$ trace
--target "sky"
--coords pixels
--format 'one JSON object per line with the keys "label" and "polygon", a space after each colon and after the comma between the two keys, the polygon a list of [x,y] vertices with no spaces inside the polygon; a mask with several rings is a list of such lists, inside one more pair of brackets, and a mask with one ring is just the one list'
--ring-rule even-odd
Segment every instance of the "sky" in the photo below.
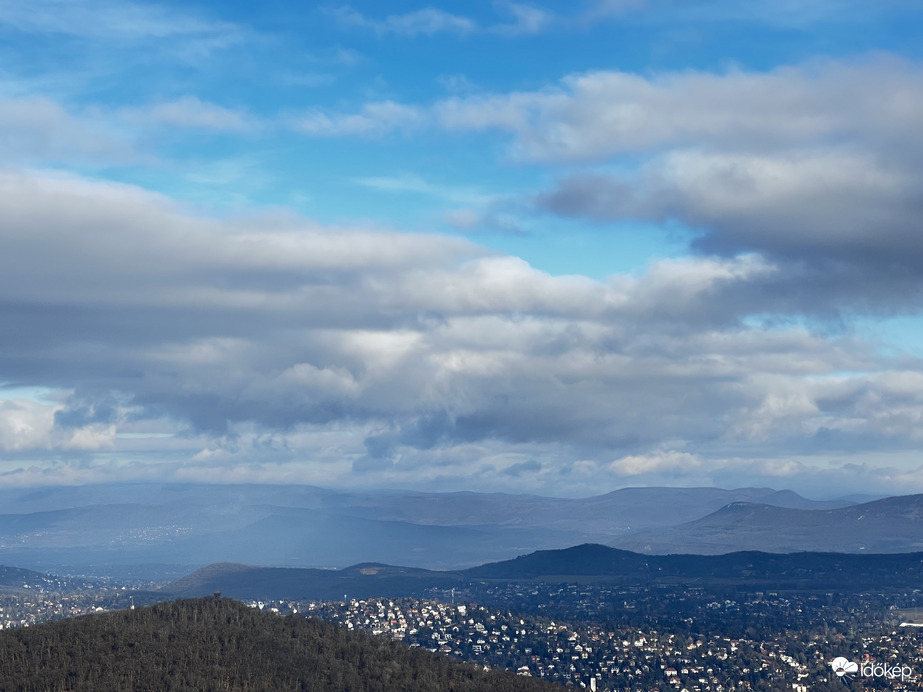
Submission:
{"label": "sky", "polygon": [[135,481],[308,483],[327,487],[520,492],[577,497],[644,485],[790,488],[812,497],[923,492],[923,69],[923,2],[905,0],[744,3],[721,0],[625,0],[305,3],[224,1],[2,0],[0,9],[0,486]]}

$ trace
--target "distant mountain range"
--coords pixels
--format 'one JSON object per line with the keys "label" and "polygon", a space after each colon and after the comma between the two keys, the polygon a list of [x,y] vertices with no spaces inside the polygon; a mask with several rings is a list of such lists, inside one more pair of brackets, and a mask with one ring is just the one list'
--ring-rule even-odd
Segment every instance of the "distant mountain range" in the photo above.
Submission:
{"label": "distant mountain range", "polygon": [[434,569],[460,569],[544,549],[555,549],[585,543],[599,543],[648,553],[815,550],[890,552],[912,551],[921,547],[923,521],[908,508],[919,500],[891,497],[893,518],[875,519],[850,499],[818,503],[789,491],[764,488],[628,488],[585,499],[478,493],[340,492],[307,486],[192,484],[113,484],[0,490],[0,561],[47,572],[145,578],[176,577],[213,562],[229,562],[286,567],[341,567],[366,561]]}
{"label": "distant mountain range", "polygon": [[676,526],[643,530],[613,541],[611,545],[638,552],[657,554],[683,553],[720,554],[738,550],[757,550],[772,552],[818,551],[848,553],[890,553],[923,551],[923,495],[893,497],[836,509],[797,509],[746,502],[734,502],[705,517]]}

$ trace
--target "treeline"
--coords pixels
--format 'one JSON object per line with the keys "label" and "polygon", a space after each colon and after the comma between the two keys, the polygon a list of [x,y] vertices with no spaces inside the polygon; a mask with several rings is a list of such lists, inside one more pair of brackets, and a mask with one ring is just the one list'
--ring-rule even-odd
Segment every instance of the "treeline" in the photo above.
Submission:
{"label": "treeline", "polygon": [[0,690],[7,692],[65,692],[78,690],[273,691],[448,691],[463,692],[480,690],[525,692],[561,689],[549,683],[500,671],[487,671],[422,649],[294,615],[283,617],[253,609],[230,599],[207,598],[163,603],[134,610],[104,613],[48,623],[36,627],[0,632]]}

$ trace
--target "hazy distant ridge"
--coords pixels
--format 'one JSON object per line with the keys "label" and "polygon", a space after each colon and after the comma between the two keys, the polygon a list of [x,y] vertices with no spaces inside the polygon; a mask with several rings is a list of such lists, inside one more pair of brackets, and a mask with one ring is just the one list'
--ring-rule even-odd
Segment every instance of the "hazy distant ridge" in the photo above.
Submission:
{"label": "hazy distant ridge", "polygon": [[0,491],[0,561],[41,570],[117,574],[129,569],[153,570],[167,564],[175,575],[216,561],[299,567],[338,567],[368,561],[453,570],[534,551],[587,543],[608,544],[639,531],[669,527],[699,519],[733,502],[756,502],[803,509],[826,509],[850,503],[809,501],[792,492],[761,488],[628,488],[585,499],[473,493],[365,492],[339,492],[306,486],[174,484],[115,484]]}
{"label": "hazy distant ridge", "polygon": [[854,553],[896,553],[923,550],[923,494],[888,498],[842,508],[806,510],[743,502],[732,503],[703,518],[673,527],[646,530],[614,541],[610,545],[635,551],[659,554],[680,553],[718,554],[741,550],[760,550],[770,552],[816,551]]}

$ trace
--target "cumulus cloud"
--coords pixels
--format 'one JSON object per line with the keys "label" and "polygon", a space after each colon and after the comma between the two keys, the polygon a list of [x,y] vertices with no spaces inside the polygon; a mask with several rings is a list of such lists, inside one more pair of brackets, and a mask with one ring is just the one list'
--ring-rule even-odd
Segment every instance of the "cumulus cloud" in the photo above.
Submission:
{"label": "cumulus cloud", "polygon": [[[506,130],[520,155],[555,163],[583,162],[588,155],[642,157],[641,167],[585,167],[535,199],[548,212],[606,222],[632,218],[666,224],[676,220],[696,229],[698,256],[653,262],[642,274],[596,279],[550,276],[519,260],[449,237],[321,226],[296,217],[209,218],[135,187],[58,174],[0,175],[1,304],[0,379],[76,391],[52,409],[28,403],[6,406],[1,443],[9,454],[51,449],[74,454],[130,448],[118,432],[155,420],[181,438],[132,440],[130,449],[194,459],[188,478],[225,467],[241,478],[343,479],[353,473],[372,482],[395,484],[485,478],[537,489],[560,470],[575,484],[604,476],[703,479],[725,467],[767,477],[807,473],[786,455],[824,450],[905,449],[917,445],[923,386],[916,361],[891,362],[848,333],[835,337],[759,318],[826,310],[912,306],[919,286],[915,148],[897,146],[896,136],[915,117],[917,78],[908,66],[889,67],[877,86],[884,125],[859,109],[845,115],[805,95],[809,85],[824,97],[845,91],[838,85],[883,64],[791,69],[764,74],[633,76],[618,73],[571,78],[561,89],[496,97],[451,98],[427,108],[380,101],[352,115],[310,114],[299,123],[304,132],[318,136],[375,135],[421,127]],[[405,175],[357,180],[379,191],[437,196],[457,207],[447,220],[468,229],[503,219],[476,190],[454,190]],[[160,115],[193,126],[231,129],[247,125],[244,115],[199,101],[171,103]],[[770,102],[734,105],[767,89],[789,103],[789,111]],[[331,429],[343,433],[334,445],[317,443]],[[299,459],[315,470],[298,472]]]}
{"label": "cumulus cloud", "polygon": [[729,257],[753,252],[778,269],[750,285],[746,300],[753,310],[838,315],[844,312],[916,311],[923,291],[918,226],[921,204],[916,182],[923,171],[923,151],[914,142],[912,122],[923,114],[923,85],[918,67],[884,59],[847,64],[827,63],[762,73],[664,75],[651,79],[617,73],[586,75],[570,79],[571,94],[551,93],[545,106],[532,106],[533,118],[509,118],[521,154],[557,161],[640,157],[641,165],[587,166],[558,180],[554,187],[534,197],[537,207],[556,214],[605,222],[631,220],[681,225],[693,232],[692,250]]}
{"label": "cumulus cloud", "polygon": [[0,447],[5,451],[18,451],[31,448],[47,446],[49,436],[54,425],[54,408],[26,400],[2,400],[0,404]]}
{"label": "cumulus cloud", "polygon": [[116,425],[96,422],[84,422],[78,425],[62,425],[57,416],[67,409],[63,404],[42,403],[26,399],[0,399],[0,451],[8,453],[18,453],[35,450],[90,451],[111,448],[115,439]]}
{"label": "cumulus cloud", "polygon": [[458,96],[438,101],[427,109],[434,125],[455,132],[490,130],[506,131],[513,137],[512,153],[518,158],[549,163],[603,162],[620,155],[656,154],[671,150],[693,148],[707,152],[768,154],[806,147],[849,145],[872,149],[901,159],[922,153],[913,136],[918,121],[923,117],[923,79],[918,66],[888,56],[847,62],[825,61],[758,72],[735,70],[722,73],[688,71],[647,76],[628,72],[600,71],[566,76],[558,86],[536,91]]}
{"label": "cumulus cloud", "polygon": [[608,468],[620,475],[629,476],[659,472],[679,470],[687,471],[701,466],[701,459],[698,455],[673,450],[675,451],[662,451],[654,454],[625,456],[612,462]]}
{"label": "cumulus cloud", "polygon": [[589,217],[599,221],[637,219],[666,223],[677,220],[698,232],[691,246],[703,253],[731,256],[754,252],[778,269],[749,285],[745,300],[755,312],[761,304],[766,312],[825,314],[846,312],[917,311],[922,293],[921,237],[917,230],[921,206],[913,171],[884,165],[866,155],[833,151],[772,156],[711,155],[694,152],[678,152],[650,162],[638,178],[631,180],[596,174],[579,175],[560,181],[555,189],[537,197],[537,204],[560,215]]}
{"label": "cumulus cloud", "polygon": [[[145,449],[196,459],[201,476],[224,465],[250,477],[295,477],[299,462],[325,466],[299,478],[344,478],[354,472],[378,482],[484,477],[538,488],[555,469],[581,468],[580,483],[604,470],[603,460],[617,458],[610,470],[625,476],[710,469],[707,455],[727,456],[726,449],[762,449],[769,441],[786,449],[858,447],[871,440],[898,449],[917,444],[923,385],[913,363],[891,364],[854,336],[822,336],[797,328],[747,326],[747,287],[775,274],[777,267],[756,256],[660,261],[639,276],[615,276],[606,281],[547,275],[518,258],[493,254],[460,239],[353,228],[327,228],[293,217],[207,218],[138,188],[61,175],[0,175],[0,244],[0,320],[0,379],[75,392],[52,407],[17,403],[4,409],[2,443],[7,451]],[[121,430],[181,431],[178,438],[119,438]],[[656,452],[666,439],[677,441],[677,453]]]}
{"label": "cumulus cloud", "polygon": [[445,100],[436,107],[444,126],[459,130],[502,129],[516,136],[514,152],[520,157],[549,162],[600,161],[622,153],[655,152],[669,148],[693,146],[722,149],[773,150],[780,147],[833,143],[848,137],[900,148],[923,111],[923,81],[917,68],[894,59],[880,59],[846,63],[830,62],[758,72],[733,71],[723,74],[700,72],[664,73],[648,77],[628,72],[593,72],[568,76],[557,89]]}
{"label": "cumulus cloud", "polygon": [[[488,94],[459,76],[441,78],[449,95],[430,101],[376,100],[272,115],[206,99],[202,90],[176,91],[174,59],[150,75],[159,97],[87,105],[110,81],[58,101],[28,95],[58,79],[7,86],[0,100],[0,156],[10,168],[0,173],[0,383],[45,387],[54,397],[0,396],[0,468],[22,479],[127,477],[158,473],[197,481],[212,478],[444,488],[451,485],[581,492],[622,479],[709,484],[761,478],[814,478],[853,463],[868,484],[923,484],[916,460],[923,414],[923,364],[908,355],[896,357],[851,333],[844,316],[919,311],[923,290],[920,240],[923,94],[920,64],[881,56],[819,61],[768,70],[595,71],[572,74],[542,88]],[[492,135],[510,166],[525,166],[547,189],[511,199],[488,188],[499,179],[487,169],[479,185],[441,185],[435,177],[371,170],[349,176],[355,194],[425,196],[435,222],[460,230],[520,233],[525,219],[562,231],[571,219],[617,233],[635,220],[688,234],[690,257],[653,260],[635,273],[596,278],[548,275],[522,260],[456,237],[320,224],[279,210],[218,217],[130,185],[32,169],[55,164],[74,171],[139,162],[141,151],[207,160],[186,172],[186,182],[229,184],[283,162],[276,154],[207,163],[214,149],[175,146],[177,136],[256,133],[287,149],[295,131],[305,138]],[[787,12],[801,28],[849,4],[849,21],[862,14],[861,3],[832,1],[741,11],[737,4],[641,0],[587,0],[552,12],[548,3],[496,1],[492,15],[434,8],[365,14],[346,5],[330,11],[337,21],[369,36],[420,40],[532,36],[558,28],[575,33],[606,17],[653,26],[662,7],[675,17],[763,22]],[[11,1],[0,7],[3,30],[65,44],[69,55],[148,56],[152,50],[196,54],[252,36],[240,27],[165,7],[127,2]],[[315,85],[331,77],[302,71],[306,64],[357,62],[354,51],[334,47],[309,51],[278,80]],[[212,64],[203,73],[220,80],[235,66]],[[134,168],[122,178],[156,180],[156,172]],[[262,56],[270,42],[251,42],[247,59]],[[875,477],[873,451],[893,464]],[[83,79],[100,75],[84,62]]]}
{"label": "cumulus cloud", "polygon": [[564,180],[553,192],[540,196],[539,203],[560,214],[589,216],[598,220],[634,218],[663,221],[676,217],[704,233],[699,245],[706,250],[729,254],[748,250],[789,257],[817,253],[829,258],[850,259],[884,256],[892,261],[908,251],[915,251],[920,239],[912,230],[920,205],[912,171],[888,166],[866,154],[828,150],[770,155],[712,154],[690,151],[675,152],[652,161],[643,169],[641,178],[628,181],[604,175],[585,175]]}

